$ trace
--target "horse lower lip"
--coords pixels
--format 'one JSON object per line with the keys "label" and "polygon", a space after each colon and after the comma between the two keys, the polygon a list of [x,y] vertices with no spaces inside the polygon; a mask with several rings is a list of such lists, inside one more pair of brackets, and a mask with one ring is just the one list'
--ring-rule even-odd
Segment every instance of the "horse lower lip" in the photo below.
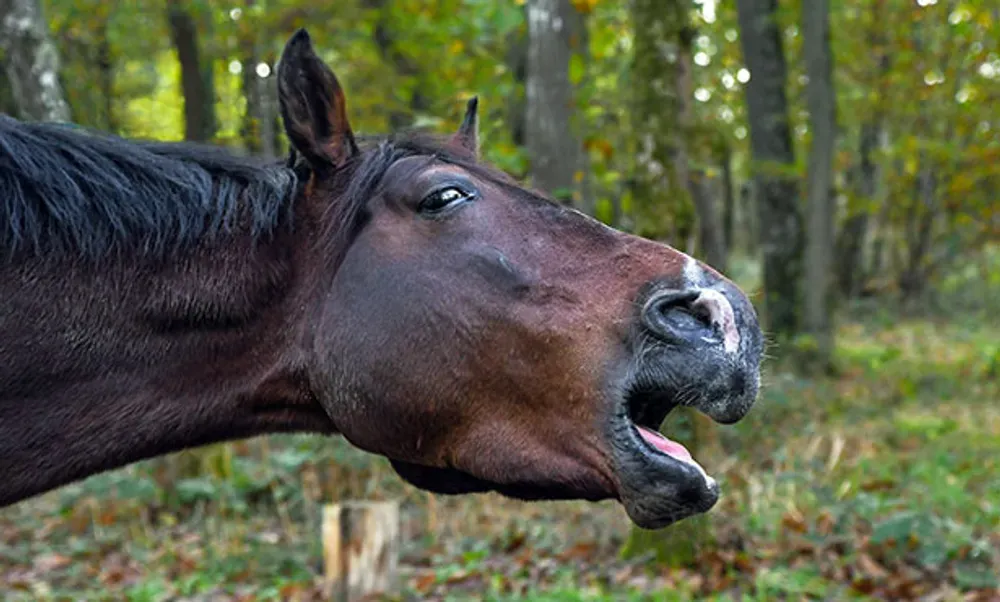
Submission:
{"label": "horse lower lip", "polygon": [[612,434],[615,443],[613,458],[614,468],[619,476],[619,496],[633,522],[646,529],[662,528],[686,517],[708,511],[719,500],[719,488],[717,483],[691,456],[681,444],[670,440],[648,426],[641,426],[624,417]]}

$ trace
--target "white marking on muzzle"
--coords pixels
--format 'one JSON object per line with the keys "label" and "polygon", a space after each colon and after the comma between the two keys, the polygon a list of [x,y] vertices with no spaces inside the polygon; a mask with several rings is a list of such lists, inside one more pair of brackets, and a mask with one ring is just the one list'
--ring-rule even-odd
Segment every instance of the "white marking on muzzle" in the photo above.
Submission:
{"label": "white marking on muzzle", "polygon": [[740,336],[735,321],[735,316],[732,306],[726,297],[720,292],[709,289],[702,289],[697,299],[693,302],[692,306],[704,308],[710,316],[712,323],[719,328],[723,337],[723,346],[726,353],[735,353],[739,346]]}
{"label": "white marking on muzzle", "polygon": [[683,269],[683,273],[686,285],[690,288],[700,288],[703,284],[704,272],[696,260],[692,257],[688,256]]}

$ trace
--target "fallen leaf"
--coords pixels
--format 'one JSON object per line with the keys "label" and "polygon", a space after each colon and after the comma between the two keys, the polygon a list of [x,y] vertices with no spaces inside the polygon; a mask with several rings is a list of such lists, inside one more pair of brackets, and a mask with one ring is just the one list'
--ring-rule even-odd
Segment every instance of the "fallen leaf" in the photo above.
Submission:
{"label": "fallen leaf", "polygon": [[859,555],[857,564],[859,569],[867,576],[877,581],[882,580],[889,576],[889,572],[870,556],[866,552]]}
{"label": "fallen leaf", "polygon": [[782,518],[781,523],[786,528],[797,533],[805,533],[807,530],[807,526],[801,514],[788,512]]}
{"label": "fallen leaf", "polygon": [[35,570],[43,573],[58,569],[68,565],[73,561],[69,557],[55,553],[49,553],[37,556],[32,564]]}

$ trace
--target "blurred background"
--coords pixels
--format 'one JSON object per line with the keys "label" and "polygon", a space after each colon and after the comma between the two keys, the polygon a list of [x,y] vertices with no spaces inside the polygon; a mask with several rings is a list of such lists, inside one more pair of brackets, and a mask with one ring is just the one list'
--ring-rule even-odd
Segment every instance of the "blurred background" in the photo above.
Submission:
{"label": "blurred background", "polygon": [[207,141],[244,153],[280,157],[288,150],[277,116],[274,71],[282,44],[303,26],[342,81],[354,130],[371,135],[410,127],[452,132],[470,95],[480,95],[482,153],[490,162],[611,225],[668,242],[715,265],[752,293],[771,342],[760,402],[743,423],[722,428],[692,414],[673,413],[663,429],[687,444],[723,487],[723,500],[708,514],[657,532],[635,530],[615,503],[517,503],[492,495],[457,498],[431,496],[402,483],[383,459],[359,452],[337,438],[277,436],[191,450],[110,472],[0,511],[0,597],[4,600],[319,600],[322,504],[351,499],[400,499],[403,507],[403,600],[999,600],[1000,589],[1000,4],[986,0],[590,0],[135,0],[0,0],[0,112],[32,120],[66,121],[127,137]]}

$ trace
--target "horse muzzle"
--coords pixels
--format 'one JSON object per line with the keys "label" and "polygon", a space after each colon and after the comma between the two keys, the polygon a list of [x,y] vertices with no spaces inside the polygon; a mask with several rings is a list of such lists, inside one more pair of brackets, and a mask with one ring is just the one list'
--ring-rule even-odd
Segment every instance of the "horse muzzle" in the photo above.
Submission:
{"label": "horse muzzle", "polygon": [[644,528],[661,528],[689,516],[710,510],[720,498],[720,486],[683,446],[658,432],[666,416],[677,406],[693,407],[725,425],[740,420],[752,407],[759,389],[763,338],[754,309],[744,294],[731,282],[721,279],[680,287],[661,280],[649,283],[640,295],[630,341],[632,359],[607,430],[621,500],[633,522]]}

